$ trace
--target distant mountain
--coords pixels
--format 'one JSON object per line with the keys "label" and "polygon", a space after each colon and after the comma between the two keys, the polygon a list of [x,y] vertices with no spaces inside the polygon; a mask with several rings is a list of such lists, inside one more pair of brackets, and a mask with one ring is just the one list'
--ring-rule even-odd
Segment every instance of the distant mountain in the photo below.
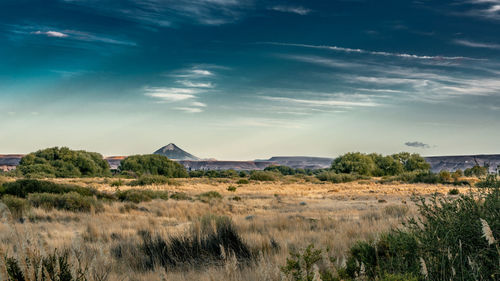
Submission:
{"label": "distant mountain", "polygon": [[319,157],[301,156],[279,156],[264,160],[256,160],[256,162],[264,161],[273,162],[278,165],[287,166],[294,168],[311,169],[317,169],[330,168],[331,164],[334,159],[332,158]]}
{"label": "distant mountain", "polygon": [[459,169],[464,170],[467,168],[471,168],[475,165],[484,166],[489,166],[489,170],[492,174],[496,172],[497,167],[500,167],[500,154],[491,154],[489,155],[474,155],[452,156],[436,156],[424,157],[427,162],[431,165],[431,170],[434,172],[438,172],[442,170],[455,171]]}
{"label": "distant mountain", "polygon": [[171,143],[167,145],[154,152],[154,154],[157,154],[165,156],[173,160],[199,160],[199,158],[183,150],[174,144],[172,143]]}

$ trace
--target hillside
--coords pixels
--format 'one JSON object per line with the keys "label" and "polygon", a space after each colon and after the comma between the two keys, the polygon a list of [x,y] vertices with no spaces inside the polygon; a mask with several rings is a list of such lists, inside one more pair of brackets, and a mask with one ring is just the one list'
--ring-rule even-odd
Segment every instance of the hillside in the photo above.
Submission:
{"label": "hillside", "polygon": [[170,143],[154,152],[154,154],[157,154],[165,156],[173,160],[199,160],[199,158],[183,150],[174,144]]}

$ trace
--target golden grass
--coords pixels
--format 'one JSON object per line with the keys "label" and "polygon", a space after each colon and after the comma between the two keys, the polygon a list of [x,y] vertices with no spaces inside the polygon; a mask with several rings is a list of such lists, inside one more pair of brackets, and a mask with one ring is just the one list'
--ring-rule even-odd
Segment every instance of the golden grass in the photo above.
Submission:
{"label": "golden grass", "polygon": [[[301,249],[312,243],[323,249],[329,248],[332,254],[341,261],[352,243],[360,239],[374,239],[382,232],[400,225],[402,216],[415,214],[414,207],[409,199],[413,195],[428,195],[436,192],[445,195],[453,187],[441,185],[411,184],[379,184],[374,180],[340,184],[322,183],[309,183],[302,180],[284,180],[277,182],[253,182],[243,185],[237,185],[234,179],[176,179],[178,185],[170,185],[135,187],[185,193],[192,197],[208,191],[216,191],[223,195],[223,199],[205,203],[198,201],[155,200],[138,204],[137,208],[125,208],[125,203],[116,202],[105,204],[103,213],[76,213],[54,210],[31,209],[30,219],[23,224],[4,221],[0,224],[0,252],[21,255],[22,249],[35,247],[49,253],[54,248],[61,249],[72,247],[97,249],[100,254],[91,258],[92,270],[111,270],[110,280],[281,280],[279,267],[284,264],[291,249]],[[196,219],[207,214],[221,215],[231,217],[243,239],[251,248],[260,250],[259,258],[249,266],[237,266],[229,257],[224,267],[213,266],[203,270],[189,269],[171,272],[158,269],[152,272],[136,272],[125,263],[114,259],[110,253],[117,240],[138,239],[138,230],[146,230],[166,236],[183,235]],[[56,182],[67,183],[96,188],[101,191],[114,192],[117,188],[110,185],[113,180],[97,178],[82,179],[52,179]],[[273,250],[271,241],[275,241],[280,248]],[[236,186],[237,190],[233,192],[226,190],[230,186]],[[124,185],[118,188],[123,191],[132,187]],[[231,200],[235,196],[241,197],[240,201]],[[460,192],[466,192],[466,188],[459,188]]]}

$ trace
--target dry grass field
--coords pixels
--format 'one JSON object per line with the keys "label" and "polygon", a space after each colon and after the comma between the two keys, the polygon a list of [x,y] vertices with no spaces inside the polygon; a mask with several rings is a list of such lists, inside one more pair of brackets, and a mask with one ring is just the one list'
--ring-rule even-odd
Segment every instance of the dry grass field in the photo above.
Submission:
{"label": "dry grass field", "polygon": [[[336,263],[344,264],[346,252],[355,241],[376,239],[378,234],[390,228],[400,226],[403,217],[415,215],[415,208],[411,200],[412,195],[429,195],[435,193],[447,196],[449,190],[456,187],[441,185],[411,184],[379,184],[375,179],[349,183],[338,184],[311,182],[295,177],[287,177],[275,182],[251,182],[247,184],[237,184],[235,179],[178,179],[168,185],[133,187],[142,189],[167,190],[170,194],[181,193],[191,200],[155,200],[137,204],[117,202],[105,203],[101,212],[80,213],[32,208],[25,223],[10,221],[4,213],[0,225],[0,255],[14,255],[20,259],[35,252],[50,253],[57,249],[70,249],[72,259],[78,261],[82,267],[88,267],[92,280],[274,280],[286,280],[280,270],[291,250],[299,250],[314,242],[317,248],[327,249],[330,255],[336,257]],[[117,246],[126,243],[133,243],[139,239],[139,233],[144,230],[167,237],[172,237],[189,235],[189,230],[199,228],[200,218],[209,215],[230,217],[243,239],[257,257],[248,264],[241,264],[229,253],[225,256],[223,265],[191,266],[166,271],[162,268],[140,271],[132,267],[134,256],[123,256],[118,260],[112,252]],[[111,193],[132,188],[126,184],[128,180],[124,180],[121,186],[112,186],[113,179],[91,178],[87,179],[53,179],[52,181],[90,187]],[[198,195],[210,191],[216,191],[222,195],[222,199],[198,200]],[[463,194],[469,188],[458,188]]]}

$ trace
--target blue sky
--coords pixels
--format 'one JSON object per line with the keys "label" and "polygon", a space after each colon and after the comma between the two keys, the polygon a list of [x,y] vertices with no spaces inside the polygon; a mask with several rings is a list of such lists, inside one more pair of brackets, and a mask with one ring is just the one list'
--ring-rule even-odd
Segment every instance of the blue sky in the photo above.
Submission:
{"label": "blue sky", "polygon": [[151,152],[171,141],[199,157],[226,159],[251,159],[282,155],[335,156],[350,151],[389,153],[408,151],[429,155],[499,153],[500,131],[500,0],[421,1],[270,1],[248,0],[46,0],[42,1],[2,0],[0,6],[0,153],[25,153],[49,146],[64,146],[101,152],[106,155],[124,155]]}

